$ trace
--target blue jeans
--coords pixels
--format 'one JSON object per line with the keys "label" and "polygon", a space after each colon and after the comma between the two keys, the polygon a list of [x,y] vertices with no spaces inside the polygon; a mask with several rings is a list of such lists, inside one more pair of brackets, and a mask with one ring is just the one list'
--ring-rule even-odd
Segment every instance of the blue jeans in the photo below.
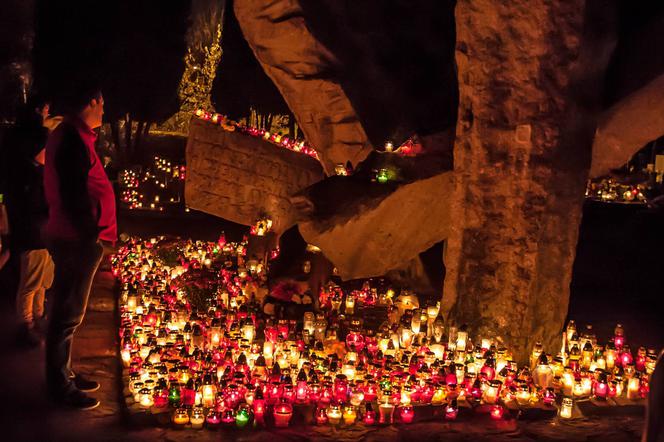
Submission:
{"label": "blue jeans", "polygon": [[72,378],[71,361],[71,352],[74,334],[76,330],[82,322],[85,314],[93,279],[103,255],[103,247],[99,242],[89,241],[67,241],[60,240],[49,242],[47,246],[55,266],[55,276],[50,295],[51,308],[49,325],[46,342],[46,377],[49,390],[54,395],[65,395],[75,390]]}

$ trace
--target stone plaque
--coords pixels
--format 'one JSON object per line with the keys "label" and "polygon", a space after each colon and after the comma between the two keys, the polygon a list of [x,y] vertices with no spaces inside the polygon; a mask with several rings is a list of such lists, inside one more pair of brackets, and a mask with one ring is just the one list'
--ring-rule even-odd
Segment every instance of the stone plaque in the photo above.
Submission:
{"label": "stone plaque", "polygon": [[227,132],[222,127],[193,117],[186,149],[187,173],[185,188],[185,201],[189,207],[244,225],[252,225],[262,213],[267,214],[273,221],[273,230],[279,235],[295,223],[295,211],[289,201],[290,196],[308,186],[321,180],[324,176],[322,167],[316,159],[275,145],[259,138],[235,132]]}

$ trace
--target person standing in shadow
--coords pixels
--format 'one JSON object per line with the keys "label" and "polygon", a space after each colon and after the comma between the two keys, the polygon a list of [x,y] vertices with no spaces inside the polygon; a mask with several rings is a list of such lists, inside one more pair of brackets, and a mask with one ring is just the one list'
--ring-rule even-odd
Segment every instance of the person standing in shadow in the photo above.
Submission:
{"label": "person standing in shadow", "polygon": [[96,130],[101,126],[104,109],[104,100],[98,87],[86,87],[80,83],[73,83],[74,90],[62,95],[62,105],[65,111],[65,119],[51,135],[47,144],[44,174],[44,186],[49,212],[44,231],[48,249],[55,264],[55,276],[52,291],[52,305],[46,343],[46,377],[49,393],[57,403],[83,410],[96,408],[100,402],[87,394],[100,388],[98,383],[72,371],[71,360],[73,337],[84,318],[94,277],[103,256],[103,242],[115,243],[117,236],[115,198],[112,186],[105,173],[102,163],[95,150]]}
{"label": "person standing in shadow", "polygon": [[43,179],[44,152],[49,130],[44,125],[44,117],[48,115],[49,104],[33,96],[19,114],[14,126],[8,136],[7,143],[9,161],[5,166],[7,174],[7,198],[11,251],[20,263],[19,284],[16,297],[16,308],[19,319],[18,343],[23,346],[33,347],[39,345],[42,339],[39,331],[44,329],[45,311],[45,294],[52,284],[54,272],[54,264],[43,240],[41,230],[47,216],[47,206],[44,198]]}

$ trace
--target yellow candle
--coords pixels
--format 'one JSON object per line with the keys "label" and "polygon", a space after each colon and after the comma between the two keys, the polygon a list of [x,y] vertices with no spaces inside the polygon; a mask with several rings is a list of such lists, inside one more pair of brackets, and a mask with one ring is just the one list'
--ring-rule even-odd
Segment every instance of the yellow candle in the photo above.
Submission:
{"label": "yellow candle", "polygon": [[185,425],[190,422],[189,421],[189,416],[186,408],[178,408],[175,412],[172,419],[174,424],[179,425]]}
{"label": "yellow candle", "polygon": [[490,381],[488,386],[484,392],[484,401],[488,404],[495,404],[498,398],[499,392],[502,385],[502,382],[495,380]]}
{"label": "yellow candle", "polygon": [[345,425],[352,425],[355,421],[357,416],[354,407],[350,406],[346,407],[343,414],[343,418]]}
{"label": "yellow candle", "polygon": [[639,389],[640,391],[640,379],[637,377],[633,377],[629,379],[627,387],[627,398],[631,400],[636,400],[640,398]]}
{"label": "yellow candle", "polygon": [[571,370],[567,370],[563,373],[562,377],[563,387],[563,394],[566,396],[570,396],[573,394],[574,384],[575,384],[574,380],[574,376]]}
{"label": "yellow candle", "polygon": [[434,394],[431,401],[432,405],[441,405],[444,401],[446,397],[446,392],[444,388],[440,387],[438,387],[434,393]]}
{"label": "yellow candle", "polygon": [[559,415],[560,417],[565,419],[569,419],[572,417],[573,407],[573,400],[570,398],[563,398],[561,406],[559,410]]}
{"label": "yellow candle", "polygon": [[328,419],[330,424],[333,425],[338,425],[340,422],[342,417],[342,413],[338,406],[333,405],[328,409],[327,414]]}
{"label": "yellow candle", "polygon": [[192,410],[192,414],[190,419],[191,427],[194,429],[201,429],[205,420],[204,411],[203,413],[203,408],[199,406],[197,406]]}

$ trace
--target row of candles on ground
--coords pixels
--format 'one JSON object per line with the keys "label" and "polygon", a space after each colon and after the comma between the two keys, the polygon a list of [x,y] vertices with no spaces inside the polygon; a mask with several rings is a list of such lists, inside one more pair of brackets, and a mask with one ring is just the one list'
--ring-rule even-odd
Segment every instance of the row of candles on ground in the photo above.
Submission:
{"label": "row of candles on ground", "polygon": [[318,155],[315,149],[311,147],[303,140],[292,139],[277,133],[271,133],[264,129],[240,125],[229,120],[223,115],[216,113],[208,112],[202,109],[195,110],[196,117],[209,122],[222,126],[225,130],[232,131],[237,131],[257,138],[261,138],[273,144],[296,152],[305,154],[313,158],[318,159]]}
{"label": "row of candles on ground", "polygon": [[[561,353],[552,359],[536,344],[529,367],[518,368],[508,350],[485,338],[474,344],[464,328],[445,327],[437,304],[420,310],[413,294],[401,294],[387,310],[387,319],[377,332],[365,331],[361,320],[353,318],[346,325],[339,313],[339,290],[335,290],[334,305],[324,314],[305,313],[303,321],[264,319],[259,309],[241,289],[264,264],[246,266],[243,257],[246,244],[182,242],[180,265],[172,268],[158,261],[159,240],[131,241],[114,259],[114,272],[123,282],[122,335],[122,358],[130,373],[129,389],[137,403],[154,412],[173,410],[172,418],[175,425],[225,422],[243,426],[252,419],[261,425],[270,412],[277,427],[287,425],[296,404],[314,405],[316,423],[391,422],[396,409],[401,423],[413,422],[416,405],[442,406],[447,420],[456,417],[459,401],[472,405],[488,404],[492,418],[502,418],[506,407],[552,406],[562,397],[559,413],[562,418],[571,417],[572,400],[593,397],[602,400],[612,397],[642,398],[647,394],[649,377],[654,367],[656,353],[640,348],[635,357],[626,344],[622,327],[617,327],[612,341],[603,349],[589,328],[579,335],[573,322],[565,329]],[[213,269],[224,264],[218,275],[223,275],[225,289],[211,294],[207,312],[194,310],[176,283],[191,269],[202,266]],[[345,295],[347,316],[354,309]],[[238,260],[235,269],[228,266],[230,256]],[[378,299],[387,302],[392,297],[381,294]],[[345,340],[339,342],[346,327]]]}
{"label": "row of candles on ground", "polygon": [[182,199],[183,185],[186,175],[186,166],[173,163],[168,160],[155,155],[153,166],[142,170],[130,169],[123,170],[120,175],[121,201],[130,209],[154,210],[163,211],[165,205],[180,203]]}
{"label": "row of candles on ground", "polygon": [[589,180],[587,184],[586,193],[586,198],[607,202],[642,203],[646,202],[647,184],[624,184],[619,182],[614,178],[603,178],[598,180]]}

